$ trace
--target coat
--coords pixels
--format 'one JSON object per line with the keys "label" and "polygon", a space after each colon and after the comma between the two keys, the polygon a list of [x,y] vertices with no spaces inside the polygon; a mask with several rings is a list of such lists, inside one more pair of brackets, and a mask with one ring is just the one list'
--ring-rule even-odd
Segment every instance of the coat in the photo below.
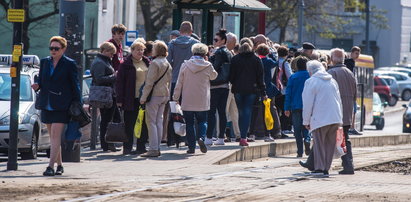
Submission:
{"label": "coat", "polygon": [[[232,55],[226,47],[227,46],[223,46],[223,47],[218,48],[215,52],[213,56],[211,56],[209,61],[211,62],[214,68],[219,74],[222,72],[223,64],[227,63],[229,64],[231,60],[232,56]],[[211,85],[213,86],[217,86],[228,83],[228,79],[227,82],[223,83],[219,83],[214,81],[211,81]],[[219,80],[218,78],[217,80]]]}
{"label": "coat", "polygon": [[268,57],[262,56],[260,56],[261,59],[263,64],[264,70],[264,81],[266,88],[266,92],[268,97],[272,98],[276,96],[280,93],[281,93],[276,86],[272,81],[272,72],[273,72],[275,67],[278,66],[277,62],[276,62],[272,59]]}
{"label": "coat", "polygon": [[218,74],[214,69],[211,63],[202,59],[198,59],[194,57],[191,59],[186,61],[182,64],[176,86],[174,90],[173,100],[178,101],[181,95],[182,98],[181,107],[183,111],[208,111],[210,108],[210,80],[214,80]]}
{"label": "coat", "polygon": [[[132,59],[132,54],[125,59],[125,60],[120,66],[119,70],[118,70],[116,83],[117,103],[122,103],[122,108],[127,111],[132,111],[138,109],[134,109],[135,104],[134,106],[136,87],[136,72]],[[143,61],[149,68],[150,61],[145,57],[143,57]]]}
{"label": "coat", "polygon": [[264,74],[263,65],[260,58],[253,53],[255,52],[251,52],[247,53],[241,53],[233,57],[230,64],[230,74],[229,78],[232,85],[232,93],[249,94],[257,94],[263,96],[267,95],[266,94],[264,80]]}
{"label": "coat", "polygon": [[[143,93],[140,99],[140,101],[144,101],[145,102],[149,93],[153,90],[152,96],[156,96],[169,97],[170,95],[171,78],[172,74],[172,68],[168,61],[163,57],[156,57],[151,63],[148,69],[148,71],[144,87],[143,88]],[[153,88],[154,82],[156,82],[164,73],[164,76],[158,82],[154,87],[154,90]]]}
{"label": "coat", "polygon": [[339,92],[339,88],[337,82],[333,79],[331,75],[324,71],[319,71],[313,75],[305,82],[304,89],[302,93],[303,107],[303,125],[310,125],[310,131],[329,125],[334,124],[342,124],[342,106],[341,97]]}
{"label": "coat", "polygon": [[342,64],[334,66],[333,66],[329,68],[328,73],[332,75],[333,78],[337,81],[342,102],[343,110],[343,126],[350,126],[352,123],[353,111],[357,93],[357,83],[353,73],[346,67]]}
{"label": "coat", "polygon": [[111,61],[109,57],[99,54],[98,54],[96,58],[93,61],[90,70],[92,77],[92,85],[99,86],[108,86],[113,88],[116,81],[116,77],[114,73],[115,71],[113,67],[111,65]]}
{"label": "coat", "polygon": [[284,106],[284,110],[287,111],[302,109],[303,108],[302,97],[302,93],[304,88],[304,84],[306,80],[310,77],[308,71],[304,70],[295,73],[291,75],[288,81],[286,89],[285,99]]}
{"label": "coat", "polygon": [[81,96],[79,80],[78,75],[77,66],[74,60],[63,55],[56,66],[52,75],[50,75],[50,69],[52,65],[52,60],[51,56],[41,59],[40,64],[40,70],[39,74],[38,83],[40,91],[39,104],[40,109],[45,110],[49,102],[52,109],[58,111],[64,111],[68,110],[72,102],[75,101],[81,102]]}

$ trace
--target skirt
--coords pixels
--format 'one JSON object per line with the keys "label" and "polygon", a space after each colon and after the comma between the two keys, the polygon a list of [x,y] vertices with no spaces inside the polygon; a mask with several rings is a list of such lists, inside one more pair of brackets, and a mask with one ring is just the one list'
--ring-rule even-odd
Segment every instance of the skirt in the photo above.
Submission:
{"label": "skirt", "polygon": [[63,123],[67,124],[69,122],[70,118],[68,111],[55,111],[41,110],[41,121],[46,124],[59,123]]}

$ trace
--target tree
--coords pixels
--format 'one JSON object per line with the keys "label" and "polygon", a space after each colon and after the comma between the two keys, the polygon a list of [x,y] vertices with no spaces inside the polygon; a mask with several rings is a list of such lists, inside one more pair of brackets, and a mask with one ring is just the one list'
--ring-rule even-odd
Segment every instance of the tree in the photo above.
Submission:
{"label": "tree", "polygon": [[144,24],[146,35],[146,40],[156,40],[157,38],[156,34],[157,35],[164,27],[168,22],[172,15],[172,5],[170,0],[158,0],[154,1],[150,0],[139,0],[144,20]]}
{"label": "tree", "polygon": [[[43,0],[33,1],[27,0],[23,0],[23,7],[26,13],[26,20],[23,24],[23,32],[22,34],[23,38],[24,50],[24,54],[27,54],[30,48],[30,29],[36,26],[43,24],[44,20],[50,17],[59,13],[58,0]],[[11,7],[11,0],[8,1],[4,0],[0,0],[0,8],[3,8],[5,12]],[[43,7],[52,7],[52,10],[44,13],[37,12]],[[46,26],[48,25],[43,25]]]}

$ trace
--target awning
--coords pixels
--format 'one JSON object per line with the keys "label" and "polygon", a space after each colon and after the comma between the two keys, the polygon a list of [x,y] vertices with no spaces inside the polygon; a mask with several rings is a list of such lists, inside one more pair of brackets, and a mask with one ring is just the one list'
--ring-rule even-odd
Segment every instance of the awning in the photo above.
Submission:
{"label": "awning", "polygon": [[272,9],[268,7],[264,4],[256,0],[174,0],[173,3],[177,5],[178,8],[193,9],[210,9],[222,11],[268,11]]}

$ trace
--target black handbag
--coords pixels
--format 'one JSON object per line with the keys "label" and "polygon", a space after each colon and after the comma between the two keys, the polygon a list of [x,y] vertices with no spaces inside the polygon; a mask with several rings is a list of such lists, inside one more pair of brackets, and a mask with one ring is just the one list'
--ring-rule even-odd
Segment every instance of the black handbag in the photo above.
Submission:
{"label": "black handbag", "polygon": [[77,101],[73,101],[70,106],[69,111],[69,115],[70,115],[72,120],[75,121],[79,122],[80,127],[83,127],[87,125],[91,122],[91,118],[89,114],[85,111],[81,103]]}
{"label": "black handbag", "polygon": [[113,90],[111,87],[105,86],[91,86],[89,92],[89,101],[90,105],[91,105],[98,108],[111,108],[113,104]]}
{"label": "black handbag", "polygon": [[105,136],[105,141],[108,143],[115,143],[120,142],[127,143],[128,141],[127,135],[126,132],[123,116],[122,112],[120,115],[121,117],[121,123],[109,122]]}

